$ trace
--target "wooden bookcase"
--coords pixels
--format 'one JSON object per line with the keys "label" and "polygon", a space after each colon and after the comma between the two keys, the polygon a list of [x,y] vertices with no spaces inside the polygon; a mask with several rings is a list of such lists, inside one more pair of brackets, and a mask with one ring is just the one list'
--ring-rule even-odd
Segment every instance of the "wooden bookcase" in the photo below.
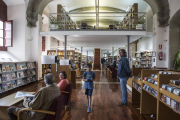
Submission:
{"label": "wooden bookcase", "polygon": [[42,79],[44,79],[44,74],[45,76],[48,72],[48,68],[49,70],[48,64],[42,64]]}
{"label": "wooden bookcase", "polygon": [[[74,64],[75,62],[75,58],[74,60],[75,56],[74,58],[75,51],[73,50],[67,50],[66,53],[66,59],[70,59]],[[64,50],[57,50],[57,54],[58,60],[64,59]],[[47,55],[56,55],[56,50],[47,50]]]}
{"label": "wooden bookcase", "polygon": [[0,93],[3,93],[10,90],[14,89],[18,87],[23,86],[32,82],[35,82],[36,80],[36,62],[34,61],[24,61],[20,62],[4,62],[0,63]]}
{"label": "wooden bookcase", "polygon": [[[180,96],[178,96],[163,89],[161,89],[162,84],[169,84],[175,86],[175,85],[170,84],[170,81],[171,80],[179,80],[180,78],[180,73],[176,71],[157,70],[152,70],[142,69],[141,72],[141,83],[140,82],[136,82],[140,84],[141,84],[140,102],[140,113],[143,114],[148,115],[155,114],[156,116],[156,120],[179,120],[180,116],[180,112],[172,108],[164,102],[160,100],[162,95],[163,94],[180,103]],[[143,86],[146,85],[152,88],[157,91],[157,96],[151,93],[153,91],[151,90],[150,92],[145,89],[144,90]],[[157,86],[152,83],[149,82],[144,80],[144,77],[148,77],[157,81],[158,81],[158,85]],[[134,97],[133,96],[139,97],[140,96],[136,93],[138,92],[132,92],[132,96],[133,98],[131,99],[136,99],[132,101],[138,102],[139,99]],[[150,77],[152,73],[158,75],[158,78],[154,78]],[[171,74],[159,74],[159,71],[165,71],[163,72],[173,73]],[[179,86],[176,86],[178,88],[180,88]],[[138,80],[133,80],[136,81]]]}
{"label": "wooden bookcase", "polygon": [[137,52],[135,53],[136,61],[136,67],[152,67],[152,57],[155,57],[156,55],[157,54],[153,51],[149,51],[151,52],[144,51],[146,52]]}
{"label": "wooden bookcase", "polygon": [[140,104],[140,100],[142,88],[141,87],[141,91],[137,90],[138,89],[134,87],[133,84],[136,84],[142,86],[142,75],[141,70],[145,69],[149,69],[147,68],[132,68],[132,72],[133,76],[136,76],[141,77],[141,80],[137,79],[138,78],[133,77],[132,81],[129,81],[130,80],[131,80],[130,78],[129,80],[127,81],[132,82],[132,103],[135,104]]}
{"label": "wooden bookcase", "polygon": [[120,24],[121,24],[121,29],[136,29],[136,27],[138,19],[138,14],[134,14],[137,13],[138,13],[138,3],[134,3],[132,7],[131,7],[129,11],[126,15],[126,16]]}

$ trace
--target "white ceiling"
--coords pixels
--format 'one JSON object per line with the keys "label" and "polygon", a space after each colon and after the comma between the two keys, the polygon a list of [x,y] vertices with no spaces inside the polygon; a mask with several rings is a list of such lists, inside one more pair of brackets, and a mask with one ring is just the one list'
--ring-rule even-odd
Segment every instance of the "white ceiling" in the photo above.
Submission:
{"label": "white ceiling", "polygon": [[3,0],[6,4],[8,6],[21,4],[25,3],[25,0]]}
{"label": "white ceiling", "polygon": [[[55,0],[51,2],[46,6],[49,7],[52,13],[56,13],[57,11],[57,5],[60,4],[63,6],[67,6],[66,7],[69,11],[77,8],[84,7],[95,6],[95,0]],[[138,11],[141,12],[145,12],[145,11],[148,6],[148,4],[142,0],[99,0],[100,7],[101,6],[105,6],[117,8],[121,9],[126,11],[128,7],[133,5],[134,3],[138,3]]]}

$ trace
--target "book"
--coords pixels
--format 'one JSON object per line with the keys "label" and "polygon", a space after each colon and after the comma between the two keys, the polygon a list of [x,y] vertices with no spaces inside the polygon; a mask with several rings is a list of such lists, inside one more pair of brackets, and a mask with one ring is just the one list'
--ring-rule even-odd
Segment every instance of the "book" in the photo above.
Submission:
{"label": "book", "polygon": [[30,70],[27,70],[28,77],[29,76],[31,75]]}
{"label": "book", "polygon": [[27,65],[25,63],[24,65],[24,69],[27,69]]}
{"label": "book", "polygon": [[17,74],[18,78],[21,78],[21,73],[19,71]]}
{"label": "book", "polygon": [[12,89],[12,85],[11,82],[8,82],[7,84],[7,88],[8,90]]}
{"label": "book", "polygon": [[22,71],[21,73],[20,71],[21,77],[24,77],[24,73]]}
{"label": "book", "polygon": [[27,81],[28,80],[24,78],[23,80],[22,78],[22,84],[24,85],[28,83]]}
{"label": "book", "polygon": [[29,76],[27,79],[28,84],[29,83],[31,82]]}
{"label": "book", "polygon": [[32,68],[35,68],[35,64],[33,62],[32,64]]}
{"label": "book", "polygon": [[11,81],[12,87],[12,88],[16,88],[16,82],[15,81]]}
{"label": "book", "polygon": [[32,63],[31,62],[30,65],[32,69],[33,67]]}
{"label": "book", "polygon": [[7,87],[6,83],[5,85],[4,83],[2,86],[2,92],[4,92],[8,90]]}
{"label": "book", "polygon": [[2,83],[1,76],[0,78],[0,83]]}
{"label": "book", "polygon": [[9,65],[10,71],[14,71],[13,65]]}
{"label": "book", "polygon": [[24,69],[24,65],[20,65],[20,68],[23,69]]}
{"label": "book", "polygon": [[35,73],[35,72],[36,71],[32,70],[30,71],[33,76]]}
{"label": "book", "polygon": [[17,69],[18,70],[20,70],[20,66],[18,64]]}
{"label": "book", "polygon": [[28,69],[31,68],[30,64],[28,64],[27,67]]}
{"label": "book", "polygon": [[25,71],[24,71],[24,76],[28,77],[27,76],[27,72]]}
{"label": "book", "polygon": [[32,81],[33,81],[32,77],[29,77],[31,82]]}
{"label": "book", "polygon": [[7,75],[2,75],[2,82],[6,82],[7,81],[6,76]]}
{"label": "book", "polygon": [[6,65],[6,71],[10,71],[9,65]]}
{"label": "book", "polygon": [[12,79],[16,79],[16,77],[15,73],[12,73],[11,75]]}
{"label": "book", "polygon": [[21,86],[22,84],[21,80],[17,80],[17,86]]}
{"label": "book", "polygon": [[6,78],[8,82],[9,80],[10,82],[11,78],[10,74],[6,74]]}
{"label": "book", "polygon": [[0,74],[2,71],[1,70],[1,66],[0,69]]}
{"label": "book", "polygon": [[2,71],[5,72],[6,72],[5,66],[3,64],[2,66]]}
{"label": "book", "polygon": [[33,76],[32,81],[36,81],[35,76],[34,78]]}

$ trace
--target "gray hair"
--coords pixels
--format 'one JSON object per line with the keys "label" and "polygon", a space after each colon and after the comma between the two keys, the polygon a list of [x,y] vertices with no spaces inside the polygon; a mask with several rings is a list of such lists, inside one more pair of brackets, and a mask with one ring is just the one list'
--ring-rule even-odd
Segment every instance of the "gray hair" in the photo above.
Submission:
{"label": "gray hair", "polygon": [[48,84],[49,85],[54,83],[54,78],[53,74],[49,73],[48,74],[44,76],[44,80],[45,84]]}

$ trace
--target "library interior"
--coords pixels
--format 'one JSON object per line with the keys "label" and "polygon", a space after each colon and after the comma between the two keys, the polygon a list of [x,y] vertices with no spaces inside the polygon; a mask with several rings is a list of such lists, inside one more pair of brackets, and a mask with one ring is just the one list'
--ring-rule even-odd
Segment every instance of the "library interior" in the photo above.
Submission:
{"label": "library interior", "polygon": [[0,120],[180,120],[180,0],[0,0]]}

